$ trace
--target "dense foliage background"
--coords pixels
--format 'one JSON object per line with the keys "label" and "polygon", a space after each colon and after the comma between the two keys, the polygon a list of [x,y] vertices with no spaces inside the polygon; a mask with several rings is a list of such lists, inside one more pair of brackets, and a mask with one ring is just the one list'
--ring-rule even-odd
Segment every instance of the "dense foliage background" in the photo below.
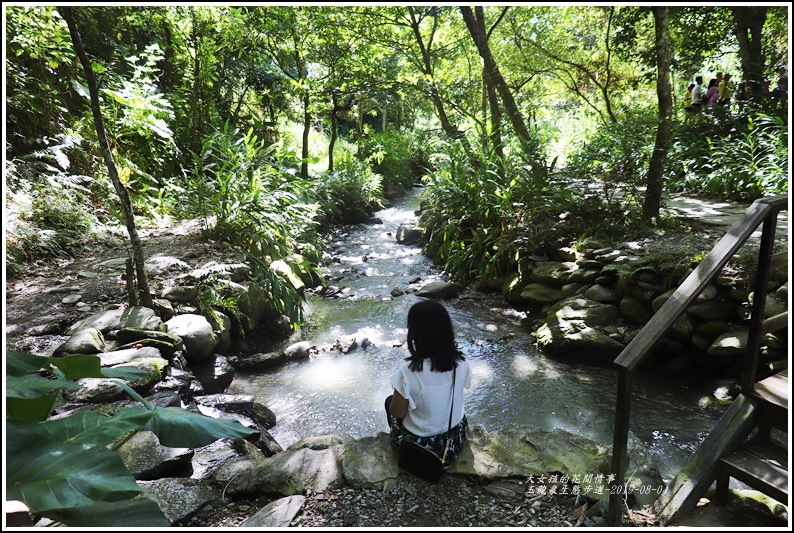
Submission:
{"label": "dense foliage background", "polygon": [[[663,11],[671,42],[672,132],[661,177],[648,176],[660,114],[656,69],[660,54],[654,31],[660,20],[649,8],[626,6],[490,6],[483,8],[384,6],[231,7],[194,5],[137,7],[120,5],[75,8],[75,19],[100,87],[101,110],[119,177],[128,190],[139,226],[179,217],[200,217],[208,234],[267,262],[300,254],[317,257],[322,248],[322,230],[334,224],[360,222],[385,201],[421,180],[429,187],[425,223],[432,229],[430,246],[453,275],[468,280],[499,273],[524,254],[539,253],[550,243],[664,223],[663,216],[642,216],[648,179],[660,179],[665,191],[715,195],[743,201],[788,191],[787,95],[775,94],[777,66],[788,62],[788,7],[672,7]],[[82,246],[121,227],[122,213],[98,147],[87,84],[64,18],[52,6],[6,5],[5,265],[10,277],[37,259],[78,254]],[[683,92],[697,74],[707,81],[718,72],[731,72],[738,86],[731,106],[684,121]]]}

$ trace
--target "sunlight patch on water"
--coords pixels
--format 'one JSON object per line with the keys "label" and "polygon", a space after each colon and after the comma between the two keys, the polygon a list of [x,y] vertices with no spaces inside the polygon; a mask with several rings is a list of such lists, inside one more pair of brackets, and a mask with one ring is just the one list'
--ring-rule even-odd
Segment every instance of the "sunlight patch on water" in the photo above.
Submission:
{"label": "sunlight patch on water", "polygon": [[537,372],[538,366],[537,361],[524,354],[516,354],[511,364],[511,368],[517,378],[522,379],[529,377]]}

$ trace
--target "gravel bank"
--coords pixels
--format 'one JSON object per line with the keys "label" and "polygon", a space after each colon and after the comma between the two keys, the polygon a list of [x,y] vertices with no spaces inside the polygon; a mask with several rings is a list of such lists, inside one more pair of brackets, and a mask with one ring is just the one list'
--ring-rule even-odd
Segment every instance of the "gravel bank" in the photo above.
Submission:
{"label": "gravel bank", "polygon": [[[570,483],[539,483],[535,480],[502,480],[486,483],[463,476],[446,475],[435,485],[402,473],[391,485],[382,490],[345,488],[315,493],[309,492],[304,506],[292,522],[292,527],[474,527],[564,527],[604,525],[602,505],[591,508],[594,501],[571,493],[576,490]],[[271,500],[263,498],[255,501],[240,501],[231,503],[224,509],[213,511],[211,516],[196,517],[189,525],[207,527],[237,527]]]}

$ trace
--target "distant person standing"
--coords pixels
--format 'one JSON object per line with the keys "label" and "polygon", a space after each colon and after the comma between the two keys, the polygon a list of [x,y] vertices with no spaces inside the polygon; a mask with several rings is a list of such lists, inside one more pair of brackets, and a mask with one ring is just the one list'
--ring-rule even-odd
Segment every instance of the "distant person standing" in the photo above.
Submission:
{"label": "distant person standing", "polygon": [[683,102],[684,103],[685,117],[684,121],[685,123],[689,121],[690,117],[694,113],[692,105],[692,91],[695,86],[695,83],[690,83],[685,92]]}
{"label": "distant person standing", "polygon": [[695,85],[692,91],[692,95],[691,104],[694,115],[699,112],[702,106],[703,102],[704,90],[702,86],[703,80],[702,76],[697,76],[695,79]]}
{"label": "distant person standing", "polygon": [[735,89],[734,83],[731,80],[732,76],[730,73],[726,73],[722,82],[718,84],[719,96],[718,103],[720,106],[724,106],[728,107],[730,104],[731,97]]}
{"label": "distant person standing", "polygon": [[710,79],[709,85],[704,98],[706,110],[710,112],[716,105],[719,95],[719,91],[716,78]]}
{"label": "distant person standing", "polygon": [[781,65],[777,68],[778,74],[777,84],[775,88],[773,96],[779,99],[786,99],[788,90],[788,79],[786,67]]}

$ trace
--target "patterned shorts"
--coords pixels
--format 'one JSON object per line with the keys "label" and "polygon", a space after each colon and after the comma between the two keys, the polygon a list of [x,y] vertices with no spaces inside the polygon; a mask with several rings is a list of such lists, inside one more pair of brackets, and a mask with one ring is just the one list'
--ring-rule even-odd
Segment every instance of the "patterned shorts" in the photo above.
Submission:
{"label": "patterned shorts", "polygon": [[418,436],[412,433],[403,426],[401,421],[390,415],[391,422],[390,440],[392,447],[398,451],[401,444],[404,440],[409,440],[432,451],[439,457],[444,457],[444,453],[448,436],[450,441],[443,467],[447,469],[452,466],[467,439],[467,434],[468,422],[465,415],[458,425],[453,427],[447,432],[432,436]]}

